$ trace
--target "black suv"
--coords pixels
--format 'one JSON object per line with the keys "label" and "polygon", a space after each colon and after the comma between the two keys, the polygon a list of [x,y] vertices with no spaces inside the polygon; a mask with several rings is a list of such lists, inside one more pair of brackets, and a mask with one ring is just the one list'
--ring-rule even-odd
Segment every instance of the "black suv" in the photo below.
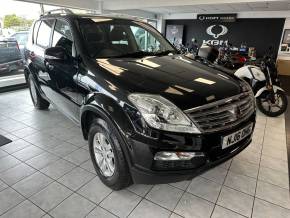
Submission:
{"label": "black suv", "polygon": [[27,46],[25,75],[29,86],[32,100],[36,108],[44,110],[51,104],[68,117],[80,125],[84,137],[88,142],[92,161],[99,177],[105,184],[115,190],[124,188],[132,183],[162,183],[175,182],[191,178],[201,172],[228,159],[242,151],[250,143],[255,123],[255,108],[254,97],[250,88],[245,82],[201,62],[193,60],[179,54],[171,44],[153,27],[140,21],[121,18],[63,13],[49,13],[40,17],[33,25]]}

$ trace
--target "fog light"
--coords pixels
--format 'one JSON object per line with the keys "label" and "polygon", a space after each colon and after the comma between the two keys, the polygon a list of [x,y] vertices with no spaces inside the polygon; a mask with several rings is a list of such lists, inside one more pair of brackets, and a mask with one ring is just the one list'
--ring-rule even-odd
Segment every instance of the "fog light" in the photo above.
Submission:
{"label": "fog light", "polygon": [[183,160],[190,160],[195,157],[204,157],[204,153],[202,152],[175,152],[167,151],[163,151],[161,152],[157,152],[154,157],[154,160],[170,161]]}

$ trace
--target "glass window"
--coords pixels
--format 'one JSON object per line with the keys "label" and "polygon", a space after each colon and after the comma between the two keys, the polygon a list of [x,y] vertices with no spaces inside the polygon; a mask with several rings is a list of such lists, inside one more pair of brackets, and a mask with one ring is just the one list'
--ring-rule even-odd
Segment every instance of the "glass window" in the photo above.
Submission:
{"label": "glass window", "polygon": [[37,44],[43,47],[48,47],[49,45],[51,31],[54,20],[48,19],[50,20],[43,20],[40,25],[37,36],[36,44]]}
{"label": "glass window", "polygon": [[61,20],[57,20],[54,30],[53,35],[52,47],[60,46],[64,48],[68,53],[68,54],[72,54],[72,43],[73,45],[72,34],[70,28],[67,22]]}

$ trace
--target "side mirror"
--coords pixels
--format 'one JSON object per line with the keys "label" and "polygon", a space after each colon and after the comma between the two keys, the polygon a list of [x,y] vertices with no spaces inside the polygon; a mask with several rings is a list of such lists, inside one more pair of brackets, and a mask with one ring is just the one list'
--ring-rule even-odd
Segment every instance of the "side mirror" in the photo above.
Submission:
{"label": "side mirror", "polygon": [[61,60],[59,61],[65,60],[67,59],[67,55],[65,49],[63,47],[57,46],[58,47],[54,47],[48,48],[45,50],[44,57],[47,60]]}

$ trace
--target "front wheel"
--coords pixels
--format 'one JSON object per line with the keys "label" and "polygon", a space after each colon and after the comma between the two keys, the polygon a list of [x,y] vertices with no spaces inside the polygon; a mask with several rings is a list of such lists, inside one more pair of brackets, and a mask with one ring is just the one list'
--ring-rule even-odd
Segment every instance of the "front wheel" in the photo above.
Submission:
{"label": "front wheel", "polygon": [[119,136],[117,132],[118,130],[103,119],[95,119],[90,126],[88,138],[90,155],[95,169],[99,177],[103,183],[114,190],[119,190],[125,188],[131,184],[131,177],[126,159],[121,147],[122,141]]}
{"label": "front wheel", "polygon": [[288,103],[287,97],[286,97],[285,93],[279,90],[275,93],[274,99],[275,97],[275,101],[274,103],[271,99],[271,94],[270,92],[266,92],[264,93],[256,99],[257,106],[261,112],[270,117],[276,117],[282,114],[286,111]]}

